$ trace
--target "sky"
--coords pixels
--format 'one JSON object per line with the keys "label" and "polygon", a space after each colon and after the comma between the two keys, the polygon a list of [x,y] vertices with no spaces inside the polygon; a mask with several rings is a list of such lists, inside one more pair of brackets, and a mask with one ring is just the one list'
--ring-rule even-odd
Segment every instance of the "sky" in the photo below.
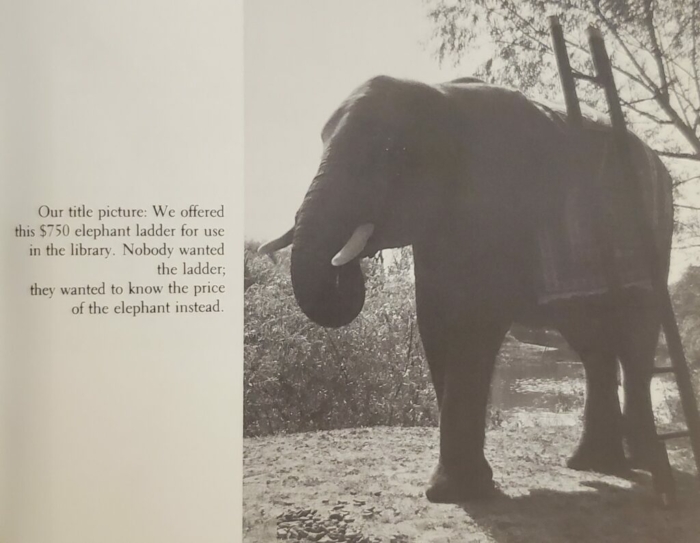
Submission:
{"label": "sky", "polygon": [[[293,226],[294,216],[317,169],[321,151],[320,130],[334,110],[356,87],[373,76],[382,74],[435,83],[469,75],[487,58],[488,49],[472,52],[456,68],[450,61],[440,66],[433,53],[435,45],[431,41],[432,24],[428,19],[426,6],[422,0],[359,0],[351,1],[305,0],[245,0],[244,71],[244,237],[264,242],[277,237]],[[671,281],[678,279],[687,265],[700,263],[698,251],[673,251]],[[683,202],[697,205],[695,198]]]}
{"label": "sky", "polygon": [[458,69],[448,65],[441,68],[433,57],[428,43],[432,29],[422,0],[358,0],[351,2],[320,0],[248,0],[245,5],[245,133],[245,237],[264,241],[276,237],[292,226],[295,213],[316,171],[321,151],[321,129],[333,111],[352,90],[371,77],[382,74],[436,83],[473,73],[475,59],[466,59]]}

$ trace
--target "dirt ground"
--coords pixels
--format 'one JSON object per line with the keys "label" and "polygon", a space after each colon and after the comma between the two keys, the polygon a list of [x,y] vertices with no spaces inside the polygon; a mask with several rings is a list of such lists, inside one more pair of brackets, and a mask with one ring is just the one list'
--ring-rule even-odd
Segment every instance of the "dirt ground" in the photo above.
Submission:
{"label": "dirt ground", "polygon": [[391,542],[528,543],[597,542],[637,542],[700,543],[700,491],[689,449],[668,447],[679,491],[680,507],[667,511],[656,505],[648,473],[635,472],[628,479],[570,470],[563,465],[574,447],[580,430],[579,422],[563,416],[529,413],[523,417],[512,416],[487,434],[487,453],[500,493],[486,501],[458,506],[429,504],[424,495],[425,484],[437,460],[438,431],[433,428],[366,428],[246,439],[244,443],[243,542],[250,543],[289,539],[299,541]]}

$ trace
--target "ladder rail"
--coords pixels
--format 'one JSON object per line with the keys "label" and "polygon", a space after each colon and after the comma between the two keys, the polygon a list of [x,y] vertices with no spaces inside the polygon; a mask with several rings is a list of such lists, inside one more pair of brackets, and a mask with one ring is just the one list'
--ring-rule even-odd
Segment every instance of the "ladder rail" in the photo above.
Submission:
{"label": "ladder rail", "polygon": [[557,67],[559,73],[566,106],[568,119],[575,125],[579,127],[582,125],[582,115],[576,89],[576,85],[568,55],[562,28],[557,16],[552,15],[548,17]]}

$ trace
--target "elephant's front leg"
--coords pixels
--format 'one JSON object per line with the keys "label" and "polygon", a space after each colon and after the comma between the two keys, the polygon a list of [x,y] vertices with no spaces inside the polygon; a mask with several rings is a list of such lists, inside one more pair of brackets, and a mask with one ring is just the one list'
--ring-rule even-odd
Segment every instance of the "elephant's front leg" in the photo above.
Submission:
{"label": "elephant's front leg", "polygon": [[493,489],[492,471],[484,456],[485,422],[488,397],[495,358],[508,327],[505,323],[462,322],[439,325],[437,321],[419,321],[426,354],[432,373],[440,406],[440,453],[439,462],[431,478],[426,495],[429,500],[436,503],[458,503],[485,496]]}

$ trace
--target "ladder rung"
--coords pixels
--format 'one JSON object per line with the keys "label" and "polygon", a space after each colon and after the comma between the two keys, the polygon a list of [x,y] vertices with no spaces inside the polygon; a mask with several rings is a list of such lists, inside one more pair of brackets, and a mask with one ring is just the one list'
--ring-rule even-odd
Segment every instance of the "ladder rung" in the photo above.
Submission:
{"label": "ladder rung", "polygon": [[653,368],[652,373],[655,374],[669,373],[673,373],[676,371],[675,370],[673,366],[657,366]]}
{"label": "ladder rung", "polygon": [[601,85],[602,84],[598,77],[580,72],[572,69],[572,75],[575,79],[579,79],[589,81],[595,84]]}
{"label": "ladder rung", "polygon": [[679,438],[689,437],[690,435],[689,430],[681,430],[677,431],[659,434],[657,436],[659,440],[667,440]]}

